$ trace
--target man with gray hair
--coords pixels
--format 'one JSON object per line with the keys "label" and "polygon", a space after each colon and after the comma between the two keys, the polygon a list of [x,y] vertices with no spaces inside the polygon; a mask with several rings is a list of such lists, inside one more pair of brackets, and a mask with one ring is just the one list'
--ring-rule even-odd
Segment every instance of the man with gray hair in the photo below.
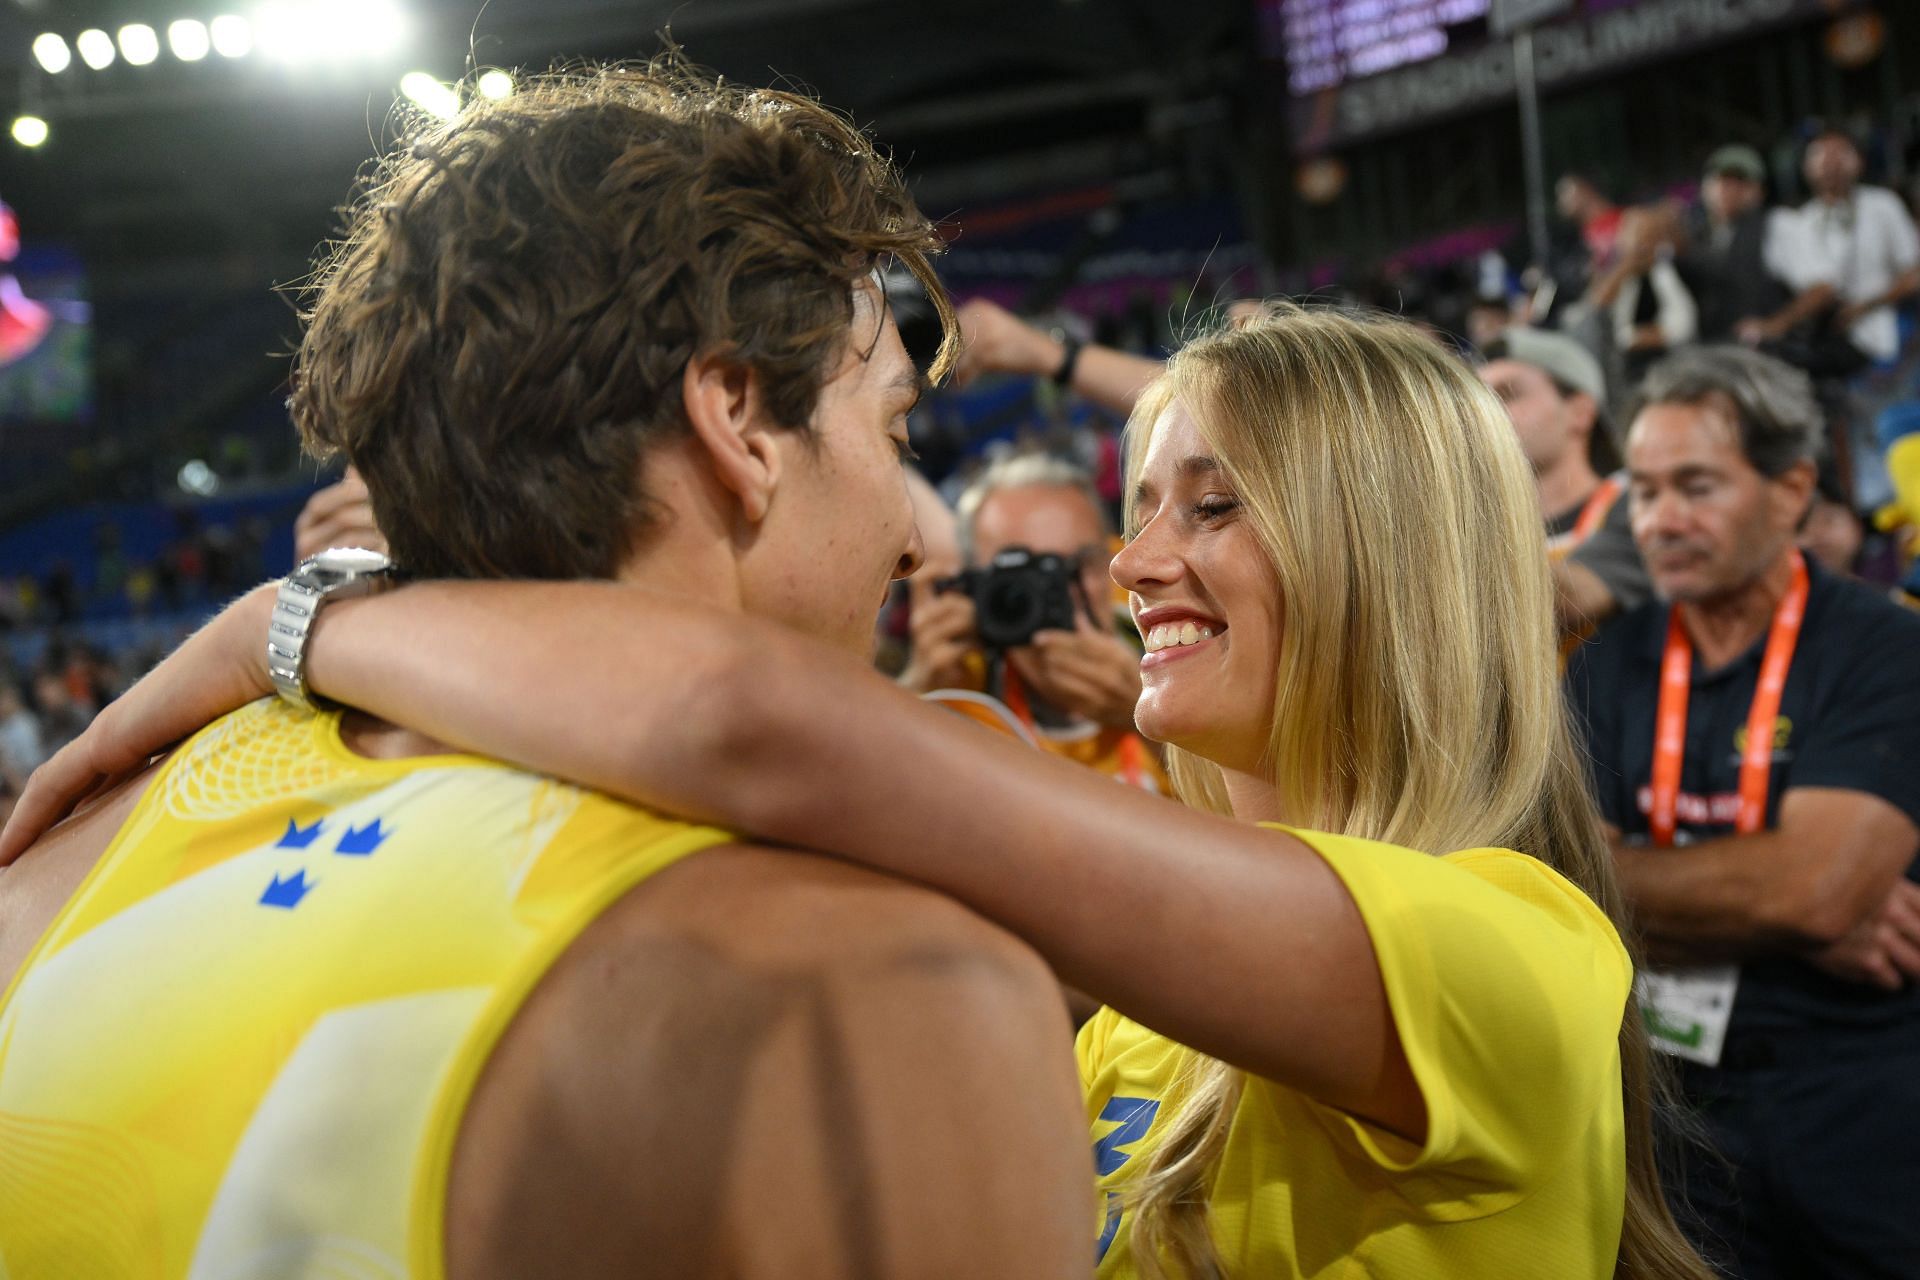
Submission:
{"label": "man with gray hair", "polygon": [[973,600],[965,592],[943,591],[923,572],[910,579],[912,655],[900,683],[919,693],[958,688],[987,692],[1007,704],[1043,749],[1097,769],[1130,784],[1165,793],[1168,788],[1156,756],[1134,729],[1133,712],[1140,693],[1139,651],[1118,635],[1109,568],[1113,553],[1111,524],[1088,474],[1073,462],[1041,453],[1018,453],[993,462],[963,491],[957,515],[960,550],[969,566],[989,565],[1001,553],[1016,549],[1058,556],[1074,565],[1075,627],[1037,630],[1031,642],[997,650],[982,644]]}
{"label": "man with gray hair", "polygon": [[1572,659],[1570,693],[1585,722],[1597,796],[1650,967],[1642,975],[1642,1004],[1655,1044],[1679,1058],[1683,1090],[1726,1160],[1693,1160],[1682,1187],[1702,1250],[1722,1254],[1736,1276],[1920,1276],[1920,1221],[1909,1200],[1920,1176],[1920,904],[1915,863],[1920,838],[1920,618],[1804,559],[1795,539],[1813,496],[1822,420],[1806,375],[1760,352],[1724,345],[1677,354],[1650,370],[1626,442],[1632,527],[1660,599],[1617,618]]}

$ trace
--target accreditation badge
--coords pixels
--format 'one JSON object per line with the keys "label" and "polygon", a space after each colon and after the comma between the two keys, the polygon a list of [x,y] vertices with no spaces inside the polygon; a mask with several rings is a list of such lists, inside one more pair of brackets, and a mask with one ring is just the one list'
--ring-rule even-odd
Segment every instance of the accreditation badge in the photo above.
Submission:
{"label": "accreditation badge", "polygon": [[1653,1046],[1669,1054],[1708,1066],[1718,1066],[1738,986],[1739,968],[1735,963],[1659,970],[1643,970],[1635,981],[1642,1014]]}

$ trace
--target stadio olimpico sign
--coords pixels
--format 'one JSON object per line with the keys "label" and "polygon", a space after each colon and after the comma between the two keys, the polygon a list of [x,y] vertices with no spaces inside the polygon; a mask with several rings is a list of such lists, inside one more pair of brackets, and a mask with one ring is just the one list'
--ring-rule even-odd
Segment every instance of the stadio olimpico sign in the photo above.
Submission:
{"label": "stadio olimpico sign", "polygon": [[[1832,0],[1648,0],[1586,19],[1541,26],[1533,35],[1536,71],[1541,89],[1578,81],[1693,48],[1724,41],[1804,17],[1852,7]],[[1513,46],[1508,41],[1495,41],[1478,48],[1321,91],[1290,104],[1299,150],[1310,152],[1349,143],[1491,103],[1512,100],[1516,90]]]}

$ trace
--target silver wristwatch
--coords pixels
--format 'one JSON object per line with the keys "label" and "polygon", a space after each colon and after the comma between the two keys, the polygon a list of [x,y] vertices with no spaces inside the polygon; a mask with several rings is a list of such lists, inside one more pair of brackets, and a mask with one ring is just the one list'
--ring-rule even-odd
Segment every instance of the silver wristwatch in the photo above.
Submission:
{"label": "silver wristwatch", "polygon": [[310,711],[316,708],[305,678],[305,646],[320,608],[329,600],[368,596],[390,588],[397,580],[397,573],[387,555],[361,548],[337,547],[320,552],[300,564],[280,585],[267,639],[267,663],[270,676],[279,694],[294,706]]}

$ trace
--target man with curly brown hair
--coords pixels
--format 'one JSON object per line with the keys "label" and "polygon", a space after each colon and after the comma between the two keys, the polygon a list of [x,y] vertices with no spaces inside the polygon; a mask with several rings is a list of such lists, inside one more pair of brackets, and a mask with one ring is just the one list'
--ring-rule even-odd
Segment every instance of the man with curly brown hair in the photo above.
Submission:
{"label": "man with curly brown hair", "polygon": [[[1094,1223],[1092,1183],[1065,1012],[1051,974],[1026,946],[937,894],[829,859],[773,851],[442,745],[433,727],[304,708],[303,638],[383,571],[369,552],[305,569],[281,592],[273,643],[288,665],[287,695],[223,717],[37,843],[0,886],[0,1274],[154,1276],[1068,1276],[1088,1267]],[[920,383],[870,273],[887,256],[919,275],[953,321],[926,259],[939,242],[888,162],[842,118],[799,96],[721,87],[676,61],[531,79],[513,97],[419,129],[383,161],[315,285],[291,407],[306,443],[352,461],[399,565],[425,577],[607,579],[606,590],[695,599],[825,638],[863,656],[883,589],[919,561],[919,545],[897,456]],[[271,596],[257,592],[213,625],[266,635]],[[600,636],[647,662],[648,636]]]}

